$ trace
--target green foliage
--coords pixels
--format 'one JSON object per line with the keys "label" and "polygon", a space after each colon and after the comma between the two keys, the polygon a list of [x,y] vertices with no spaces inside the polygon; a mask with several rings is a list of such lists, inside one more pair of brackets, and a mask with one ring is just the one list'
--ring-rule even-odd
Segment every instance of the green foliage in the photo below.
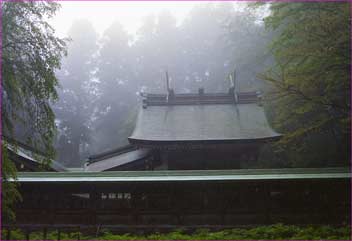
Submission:
{"label": "green foliage", "polygon": [[[281,240],[285,239],[296,240],[346,240],[350,240],[350,229],[348,226],[339,228],[330,226],[314,226],[300,227],[292,225],[274,224],[276,225],[264,226],[260,226],[252,228],[240,228],[217,231],[212,231],[205,229],[199,229],[192,233],[186,233],[181,230],[176,230],[169,233],[156,233],[147,235],[121,234],[114,234],[104,229],[97,237],[79,235],[82,240],[133,240],[245,240],[257,240],[261,239],[272,240]],[[61,240],[77,239],[79,233],[61,233]],[[12,239],[24,239],[25,235],[19,230],[12,230],[11,235]],[[43,234],[39,232],[30,233],[30,240],[39,240],[43,238]],[[49,240],[53,240],[57,239],[57,231],[48,232],[47,239]],[[6,229],[2,233],[2,237],[6,237]]]}
{"label": "green foliage", "polygon": [[56,88],[58,84],[54,71],[60,67],[60,59],[65,53],[65,41],[54,36],[54,31],[45,19],[52,17],[59,7],[58,3],[50,2],[31,2],[2,2],[2,31],[3,43],[2,47],[3,109],[3,121],[4,133],[11,135],[15,123],[22,122],[31,133],[29,140],[34,142],[32,144],[37,146],[48,152],[48,157],[53,157],[54,153],[52,142],[55,132],[54,115],[50,107],[50,102],[57,98]]}
{"label": "green foliage", "polygon": [[[63,240],[78,240],[78,237],[83,240],[87,240],[92,239],[92,237],[84,236],[79,232],[71,232],[69,233],[65,232],[61,232],[60,235],[60,239]],[[10,236],[11,240],[26,240],[26,233],[19,229],[14,229],[16,230],[11,230],[11,234]],[[38,231],[34,232],[30,232],[29,235],[29,239],[32,240],[43,240],[43,233]],[[48,232],[47,235],[46,240],[57,240],[58,236],[58,231],[51,231],[53,232]],[[7,237],[8,231],[9,230],[3,230],[1,236],[3,239]]]}
{"label": "green foliage", "polygon": [[[349,159],[350,109],[350,4],[346,2],[317,3],[309,2],[299,3],[271,3],[270,8],[271,14],[265,18],[266,27],[275,33],[270,49],[275,59],[275,64],[266,72],[260,75],[261,79],[267,80],[273,87],[267,98],[268,102],[267,107],[268,113],[277,129],[285,134],[279,143],[280,150],[285,153],[293,163],[299,166],[322,165],[348,165]],[[296,163],[300,160],[304,160],[304,163]]]}
{"label": "green foliage", "polygon": [[11,178],[16,178],[16,168],[13,162],[9,161],[8,154],[7,146],[6,148],[7,143],[3,141],[1,146],[2,150],[2,160],[3,158],[2,167],[2,181],[3,179],[2,188],[2,215],[3,221],[7,222],[11,221],[15,219],[15,216],[13,211],[13,206],[16,201],[21,200],[21,196],[17,190],[17,183],[7,181]]}
{"label": "green foliage", "polygon": [[[19,229],[14,229],[16,230],[11,230],[11,237],[10,235],[11,240],[25,240],[25,234]],[[6,230],[2,230],[1,236],[3,240],[4,239],[7,237],[8,233],[8,231]]]}
{"label": "green foliage", "polygon": [[[33,146],[46,151],[47,155],[42,159],[43,163],[47,164],[54,155],[54,150],[52,143],[55,132],[54,114],[50,107],[50,101],[55,101],[57,97],[56,88],[58,84],[54,71],[60,67],[60,59],[65,53],[65,41],[54,36],[54,31],[46,21],[58,10],[59,4],[52,2],[36,2],[32,1],[22,2],[8,2],[1,2],[2,14],[2,89],[3,93],[2,106],[2,121],[3,133],[13,139],[16,134],[21,133],[21,138],[27,138],[27,142]],[[16,189],[16,184],[7,182],[9,178],[16,178],[16,169],[6,153],[6,143],[2,143],[3,154],[2,159],[3,193],[3,218],[8,219],[13,219],[14,215],[9,209],[15,201],[19,199],[19,195]]]}

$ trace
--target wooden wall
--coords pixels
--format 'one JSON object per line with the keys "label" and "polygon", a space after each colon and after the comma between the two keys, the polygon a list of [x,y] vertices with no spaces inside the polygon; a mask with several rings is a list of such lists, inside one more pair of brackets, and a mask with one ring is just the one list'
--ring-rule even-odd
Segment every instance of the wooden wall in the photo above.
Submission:
{"label": "wooden wall", "polygon": [[307,180],[277,180],[199,182],[146,182],[130,183],[126,182],[94,183],[22,183],[20,189],[23,196],[23,202],[18,204],[16,210],[17,224],[67,224],[100,225],[104,224],[115,225],[227,225],[245,225],[281,223],[300,224],[348,224],[350,219],[350,184],[348,179]]}

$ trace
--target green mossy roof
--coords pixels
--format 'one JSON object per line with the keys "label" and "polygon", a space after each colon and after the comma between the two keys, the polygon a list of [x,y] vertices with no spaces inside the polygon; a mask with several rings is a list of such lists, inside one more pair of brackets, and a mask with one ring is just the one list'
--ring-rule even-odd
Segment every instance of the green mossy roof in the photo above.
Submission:
{"label": "green mossy roof", "polygon": [[228,170],[204,170],[170,171],[122,171],[100,172],[18,172],[18,182],[135,182],[158,181],[162,181],[166,182],[171,181],[222,181],[227,180],[231,181],[242,180],[250,180],[301,179],[333,179],[337,178],[341,179],[351,178],[351,174],[348,168],[289,168],[285,169],[250,169]]}
{"label": "green mossy roof", "polygon": [[232,141],[270,139],[282,136],[275,132],[268,123],[263,108],[255,103],[250,104],[225,104],[203,105],[156,106],[149,106],[140,110],[135,130],[129,140],[172,142],[176,142],[181,141],[185,142],[190,141]]}

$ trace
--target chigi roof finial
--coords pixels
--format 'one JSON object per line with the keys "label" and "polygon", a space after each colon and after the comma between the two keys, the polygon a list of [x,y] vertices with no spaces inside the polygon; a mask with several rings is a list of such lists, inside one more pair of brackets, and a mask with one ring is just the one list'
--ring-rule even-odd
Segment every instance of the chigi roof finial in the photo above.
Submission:
{"label": "chigi roof finial", "polygon": [[230,73],[229,77],[230,83],[229,94],[233,95],[235,102],[236,104],[238,101],[238,97],[237,93],[238,91],[236,89],[236,70],[234,69],[235,70],[231,73]]}
{"label": "chigi roof finial", "polygon": [[169,102],[170,102],[170,101],[173,97],[174,96],[174,92],[172,88],[170,88],[170,82],[168,72],[168,70],[166,70],[166,80],[167,92],[166,101]]}
{"label": "chigi roof finial", "polygon": [[170,86],[169,79],[168,70],[166,70],[166,82],[167,92],[171,91],[170,90]]}

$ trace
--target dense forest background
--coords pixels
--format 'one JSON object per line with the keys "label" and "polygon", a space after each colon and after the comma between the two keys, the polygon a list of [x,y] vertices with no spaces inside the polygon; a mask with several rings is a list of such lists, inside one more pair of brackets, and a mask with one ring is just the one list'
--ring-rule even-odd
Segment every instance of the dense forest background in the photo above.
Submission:
{"label": "dense forest background", "polygon": [[[222,2],[196,5],[182,23],[178,24],[172,12],[164,11],[156,15],[146,16],[142,25],[135,36],[130,36],[119,22],[113,22],[100,37],[89,19],[82,19],[73,23],[68,34],[70,39],[67,43],[67,56],[62,59],[61,69],[55,72],[59,85],[57,89],[58,101],[49,103],[54,112],[57,132],[53,139],[57,160],[69,167],[81,167],[88,156],[128,144],[127,138],[132,132],[140,104],[139,92],[166,92],[165,71],[169,73],[172,88],[178,93],[196,92],[200,87],[204,87],[206,92],[224,92],[229,88],[228,75],[236,69],[237,91],[260,90],[264,92],[264,106],[272,126],[286,136],[278,143],[264,147],[258,163],[252,164],[251,168],[334,166],[349,165],[350,142],[350,18],[349,3],[289,3],[253,4]],[[17,124],[14,132],[18,139],[25,140],[32,133],[30,125]]]}
{"label": "dense forest background", "polygon": [[58,157],[64,164],[79,166],[88,155],[115,148],[128,143],[127,138],[132,132],[140,103],[139,96],[140,91],[162,93],[166,91],[165,71],[169,73],[172,87],[178,93],[197,92],[199,87],[204,87],[206,92],[223,92],[229,89],[228,74],[236,68],[240,91],[257,90],[263,86],[263,81],[256,79],[256,74],[264,70],[264,63],[268,61],[265,55],[265,48],[269,38],[260,17],[260,10],[246,8],[243,4],[236,9],[232,3],[214,3],[195,6],[183,22],[179,25],[172,13],[165,10],[156,15],[147,16],[135,36],[129,36],[120,23],[115,21],[100,37],[89,20],[80,20],[73,23],[68,35],[73,40],[69,43],[68,56],[63,61],[63,68],[57,74],[62,87],[59,91],[59,102],[53,107],[56,114],[59,131],[57,142]]}

